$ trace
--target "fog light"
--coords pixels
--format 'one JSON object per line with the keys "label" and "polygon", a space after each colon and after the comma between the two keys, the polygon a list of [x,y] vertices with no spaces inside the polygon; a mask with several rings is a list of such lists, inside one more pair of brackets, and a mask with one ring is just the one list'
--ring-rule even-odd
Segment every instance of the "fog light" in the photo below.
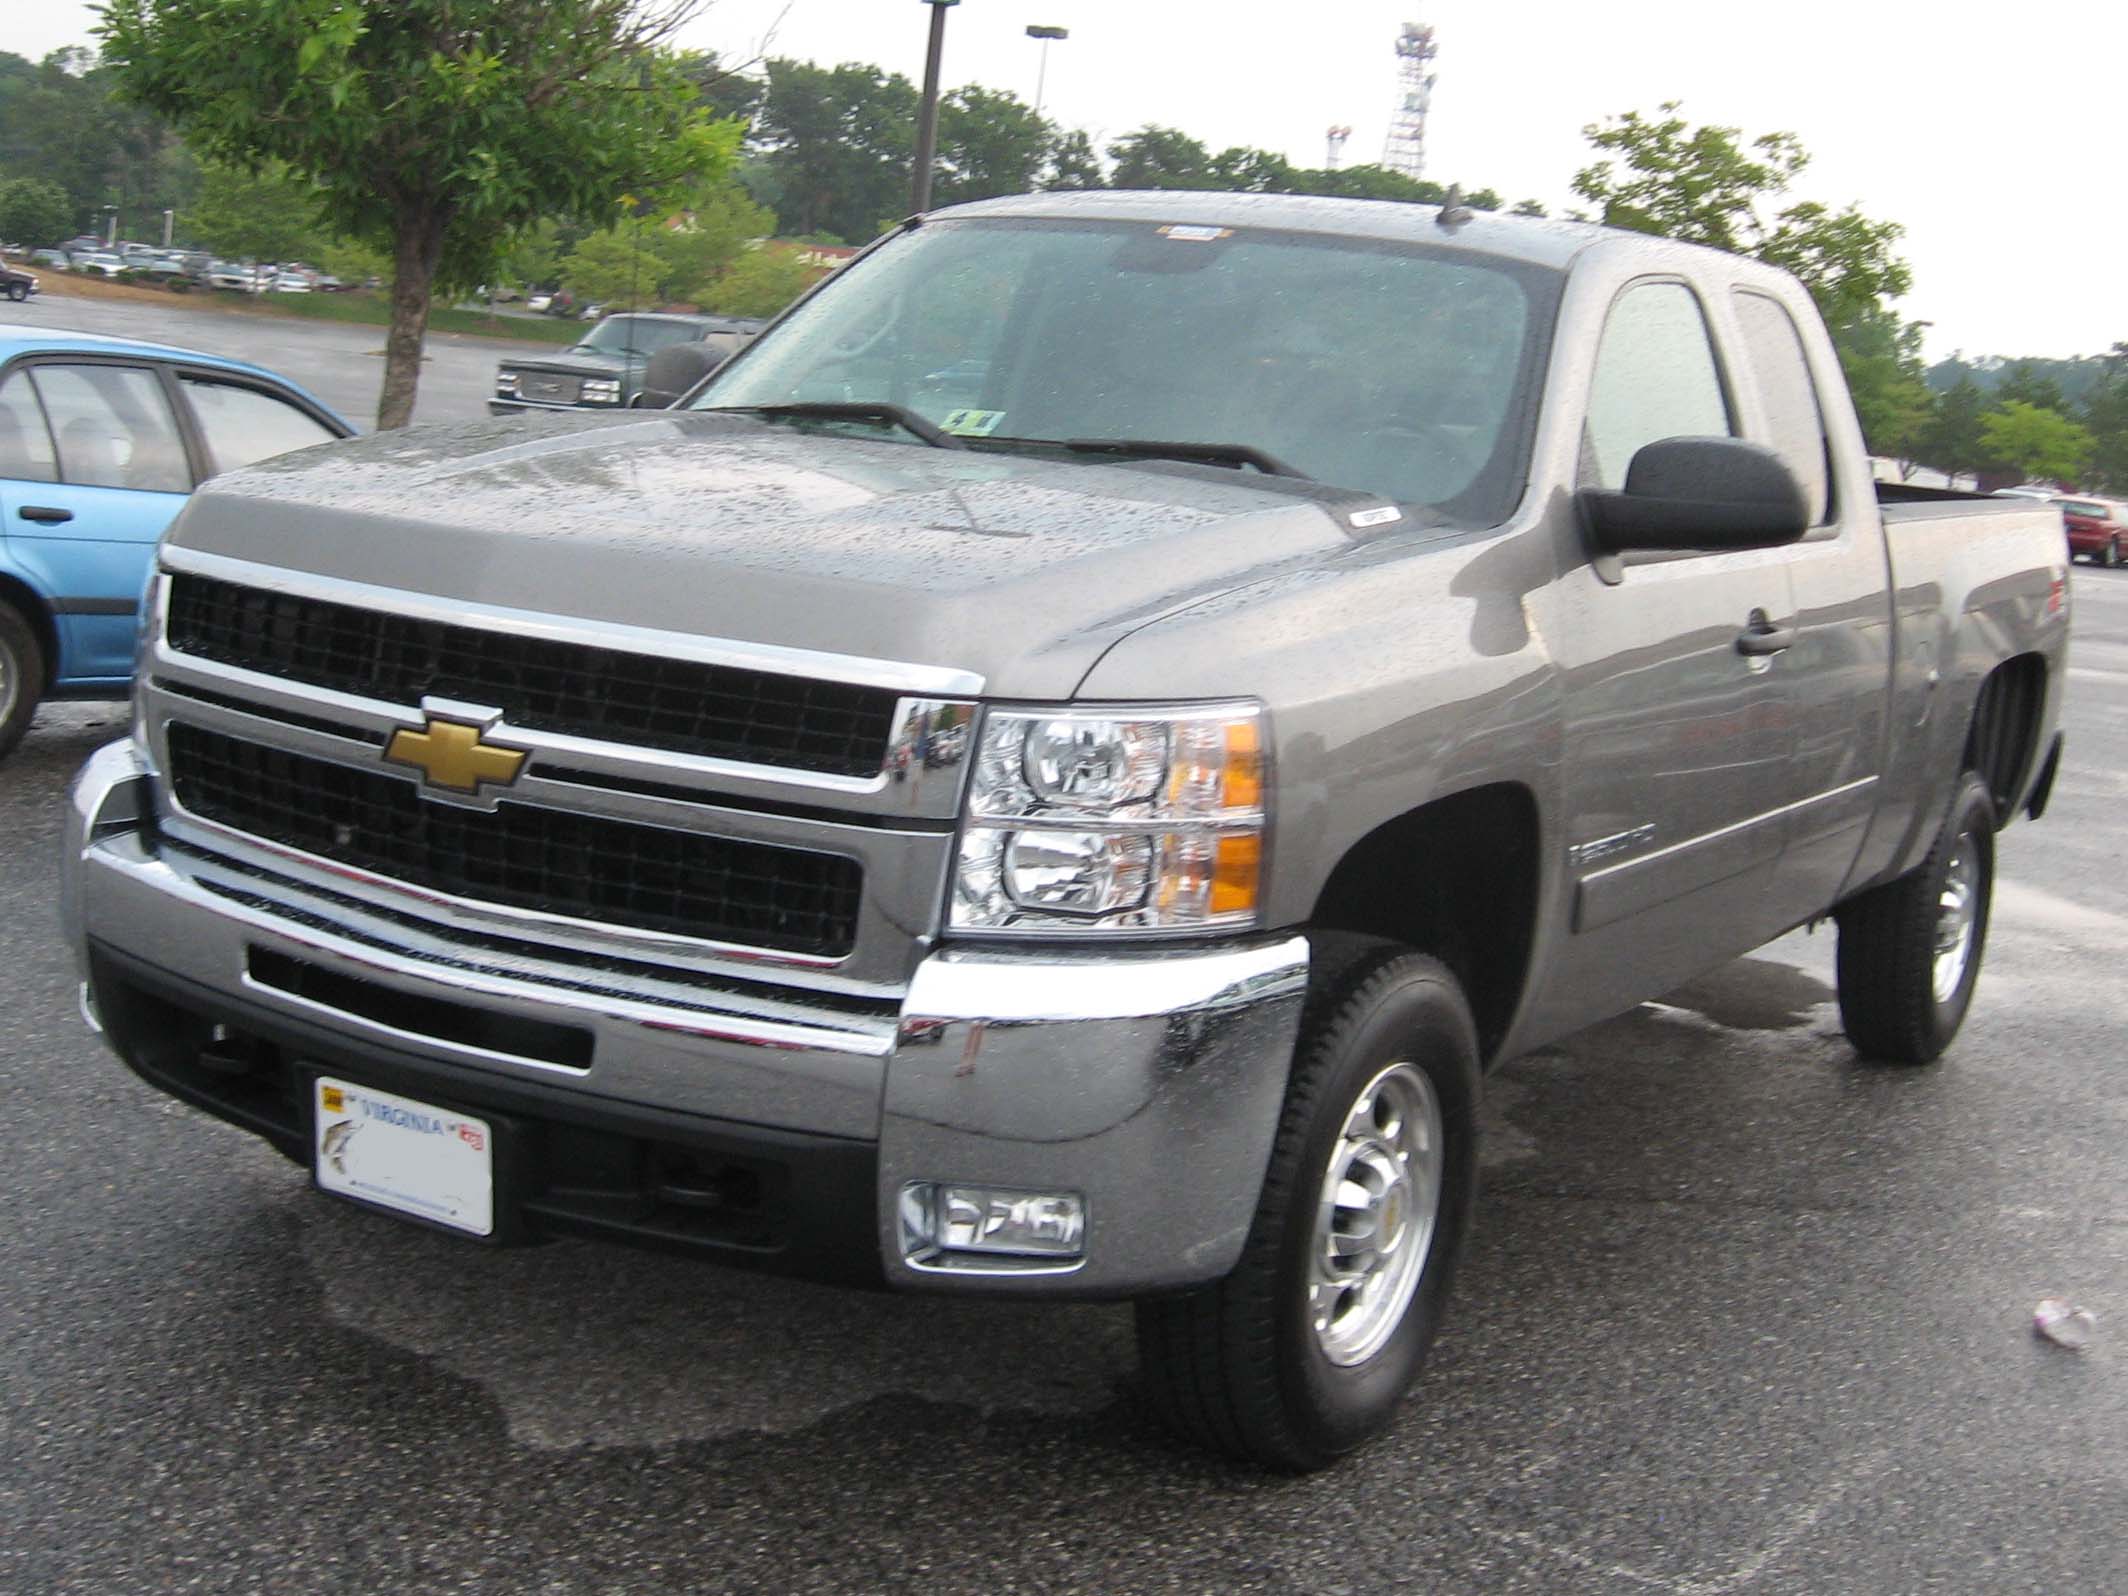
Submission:
{"label": "fog light", "polygon": [[1086,1226],[1086,1204],[1079,1194],[1032,1192],[974,1186],[925,1184],[905,1187],[902,1200],[902,1228],[905,1254],[918,1261],[933,1255],[985,1255],[1041,1259],[1075,1259],[1083,1255]]}

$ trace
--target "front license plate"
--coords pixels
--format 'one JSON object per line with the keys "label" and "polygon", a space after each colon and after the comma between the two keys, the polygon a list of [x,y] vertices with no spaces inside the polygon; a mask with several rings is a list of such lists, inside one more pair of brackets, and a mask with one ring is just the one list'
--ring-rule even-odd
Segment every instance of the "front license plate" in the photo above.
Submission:
{"label": "front license plate", "polygon": [[314,1168],[318,1187],[484,1237],[493,1233],[492,1130],[486,1121],[383,1091],[321,1076],[314,1083]]}

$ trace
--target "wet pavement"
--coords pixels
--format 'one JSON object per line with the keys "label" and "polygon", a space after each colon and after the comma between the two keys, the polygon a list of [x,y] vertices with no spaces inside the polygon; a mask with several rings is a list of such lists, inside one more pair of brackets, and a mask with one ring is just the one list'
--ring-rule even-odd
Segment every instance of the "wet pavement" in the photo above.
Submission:
{"label": "wet pavement", "polygon": [[[115,707],[51,707],[0,776],[0,953],[8,970],[0,1083],[9,1155],[0,1189],[0,1589],[12,1591],[819,1591],[1714,1592],[2113,1591],[2128,1587],[2128,1097],[2117,974],[2128,931],[2119,860],[2128,847],[2128,573],[2077,568],[2069,759],[2047,820],[2007,832],[1986,973],[1963,1037],[1940,1066],[1917,1072],[1858,1063],[1837,1030],[1829,936],[1797,934],[1625,1016],[1509,1065],[1490,1081],[1484,1197],[1453,1310],[1425,1379],[1386,1441],[1321,1477],[1273,1480],[1170,1445],[1143,1418],[1126,1309],[933,1302],[860,1295],[582,1244],[492,1253],[332,1202],[264,1146],[140,1087],[82,1030],[52,915],[60,792],[79,760],[122,725]],[[2058,1293],[2101,1313],[2096,1346],[2073,1354],[2032,1336],[2032,1305]]]}

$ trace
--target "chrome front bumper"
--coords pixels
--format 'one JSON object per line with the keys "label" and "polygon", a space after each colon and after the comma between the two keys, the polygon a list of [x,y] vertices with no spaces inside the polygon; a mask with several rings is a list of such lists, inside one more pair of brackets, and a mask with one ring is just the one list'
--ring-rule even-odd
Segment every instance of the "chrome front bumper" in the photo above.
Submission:
{"label": "chrome front bumper", "polygon": [[[206,1019],[240,1025],[251,1015],[324,1038],[345,1069],[368,1052],[391,1061],[400,1088],[478,1104],[480,1091],[536,1093],[553,1121],[644,1111],[729,1141],[832,1138],[874,1161],[871,1210],[845,1216],[868,1239],[886,1283],[912,1289],[1119,1297],[1216,1280],[1234,1265],[1254,1212],[1283,1096],[1309,965],[1305,939],[1279,936],[1183,950],[936,949],[922,958],[898,1004],[804,1006],[744,989],[569,969],[453,939],[450,926],[386,913],[329,889],[322,874],[271,876],[156,842],[148,767],[130,738],[98,751],[76,781],[68,818],[60,909],[86,984],[94,949],[144,969]],[[926,1255],[902,1234],[903,1193],[932,1182],[1078,1194],[1087,1206],[1084,1256],[1072,1261]],[[579,1067],[429,1033],[387,1005],[356,1014],[260,977],[261,968],[293,961],[409,1005],[450,1004],[482,1016],[590,1033],[590,1062]],[[778,1265],[805,1274],[803,1257]]]}

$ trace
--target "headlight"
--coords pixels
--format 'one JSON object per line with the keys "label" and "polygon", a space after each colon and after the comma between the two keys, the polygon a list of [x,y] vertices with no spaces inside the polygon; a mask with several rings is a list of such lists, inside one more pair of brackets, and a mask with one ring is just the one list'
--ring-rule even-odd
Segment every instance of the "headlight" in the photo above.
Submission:
{"label": "headlight", "polygon": [[505,370],[498,372],[496,380],[496,391],[499,395],[514,396],[519,392],[519,373]]}
{"label": "headlight", "polygon": [[619,403],[621,385],[617,379],[587,379],[581,384],[581,398],[588,403]]}
{"label": "headlight", "polygon": [[1216,705],[1169,709],[990,709],[985,713],[958,856],[950,923],[955,930],[1051,933],[1062,930],[1165,932],[1252,924],[1258,913],[1266,791],[1262,714],[1254,705]]}

